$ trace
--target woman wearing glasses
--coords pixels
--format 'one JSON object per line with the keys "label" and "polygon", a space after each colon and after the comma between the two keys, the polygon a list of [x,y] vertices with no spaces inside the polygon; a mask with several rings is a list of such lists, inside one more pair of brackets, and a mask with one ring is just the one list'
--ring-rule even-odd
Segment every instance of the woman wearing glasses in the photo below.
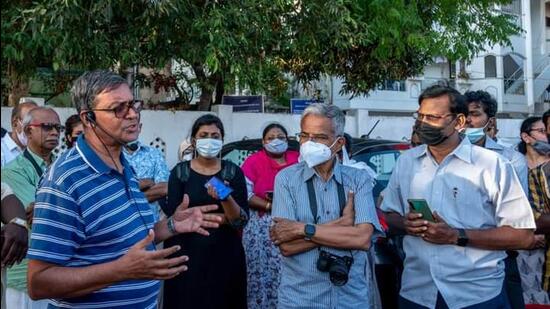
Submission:
{"label": "woman wearing glasses", "polygon": [[[192,126],[191,141],[197,154],[193,160],[181,162],[171,170],[168,185],[168,203],[162,210],[170,217],[186,195],[189,199],[189,207],[212,204],[218,205],[216,212],[223,220],[219,228],[208,230],[209,236],[197,234],[180,234],[165,241],[165,247],[179,245],[182,249],[175,254],[189,256],[188,270],[172,279],[165,281],[163,303],[165,308],[246,308],[246,274],[245,253],[241,242],[240,233],[248,218],[247,190],[244,176],[240,168],[231,162],[220,159],[224,135],[224,128],[220,118],[209,114],[198,118]],[[233,190],[229,195],[223,193],[224,182]],[[214,176],[221,180],[217,185],[208,185]]]}
{"label": "woman wearing glasses", "polygon": [[288,135],[286,129],[281,124],[271,123],[263,131],[262,137],[263,149],[247,158],[242,167],[243,172],[246,177],[249,195],[250,215],[250,220],[244,231],[243,240],[247,258],[248,298],[248,308],[277,308],[277,294],[279,282],[280,260],[280,254],[278,249],[271,241],[269,235],[269,229],[271,225],[271,211],[272,199],[275,177],[280,170],[298,162],[299,153],[288,149]]}
{"label": "woman wearing glasses", "polygon": [[523,121],[520,130],[521,141],[517,149],[525,155],[528,163],[529,171],[528,177],[529,185],[528,195],[535,217],[537,228],[535,238],[534,250],[522,251],[518,257],[518,266],[520,271],[526,304],[546,304],[550,303],[548,295],[550,280],[550,259],[549,245],[550,235],[550,150],[545,127],[540,117],[529,117]]}

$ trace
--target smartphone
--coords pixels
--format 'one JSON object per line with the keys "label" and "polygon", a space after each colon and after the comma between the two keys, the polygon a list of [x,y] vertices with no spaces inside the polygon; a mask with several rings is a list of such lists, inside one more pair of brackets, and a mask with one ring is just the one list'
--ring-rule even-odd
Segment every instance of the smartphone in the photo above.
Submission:
{"label": "smartphone", "polygon": [[266,191],[265,193],[265,197],[270,200],[273,200],[273,191]]}
{"label": "smartphone", "polygon": [[432,212],[428,205],[427,201],[424,199],[409,199],[407,200],[410,206],[414,211],[422,214],[422,218],[429,221],[434,222],[436,221],[433,217]]}
{"label": "smartphone", "polygon": [[233,191],[233,189],[225,184],[222,180],[215,176],[214,175],[205,185],[205,187],[208,188],[208,184],[209,185],[213,186],[216,190],[217,193],[220,200],[225,200]]}

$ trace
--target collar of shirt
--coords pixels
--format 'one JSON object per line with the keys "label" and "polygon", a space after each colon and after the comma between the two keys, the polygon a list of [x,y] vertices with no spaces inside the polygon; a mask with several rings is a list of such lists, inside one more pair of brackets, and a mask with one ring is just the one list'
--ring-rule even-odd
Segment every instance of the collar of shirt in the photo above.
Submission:
{"label": "collar of shirt", "polygon": [[[472,145],[467,138],[463,138],[461,142],[447,157],[452,156],[456,157],[468,163],[472,163],[472,148],[471,150]],[[427,145],[422,145],[411,149],[412,154],[415,158],[419,158],[423,156],[432,156],[428,151]]]}
{"label": "collar of shirt", "polygon": [[126,147],[122,147],[122,149],[125,155],[129,158],[131,158],[135,156],[141,151],[146,149],[140,141],[138,141],[136,142],[137,146],[137,149],[131,153],[130,153]]}
{"label": "collar of shirt", "polygon": [[[332,159],[336,161],[335,162],[333,168],[332,174],[331,178],[333,178],[340,184],[342,184],[341,165],[339,161],[334,158]],[[308,181],[309,179],[315,175],[321,178],[321,177],[314,168],[309,168],[305,163],[301,163],[305,165],[304,166],[302,177],[304,182]]]}
{"label": "collar of shirt", "polygon": [[[84,133],[77,138],[76,148],[79,153],[83,159],[92,169],[98,173],[103,174],[112,172],[119,173],[113,169],[106,164],[95,152],[89,145],[85,139]],[[123,166],[123,175],[127,182],[133,177],[133,173],[131,167],[121,151],[120,157],[120,161]]]}
{"label": "collar of shirt", "polygon": [[11,137],[11,132],[10,132],[6,134],[2,139],[6,145],[8,147],[9,151],[14,151],[12,150],[16,149],[21,152],[23,151]]}
{"label": "collar of shirt", "polygon": [[[41,157],[35,153],[29,148],[27,147],[28,152],[35,161],[42,169],[43,170],[45,170],[47,166],[46,161],[41,158],[43,157]],[[51,157],[51,162],[55,161],[54,160],[54,157],[52,152],[50,155]]]}
{"label": "collar of shirt", "polygon": [[499,144],[491,138],[487,136],[486,135],[485,141],[485,145],[484,145],[486,149],[495,150],[504,150],[504,148],[503,146]]}

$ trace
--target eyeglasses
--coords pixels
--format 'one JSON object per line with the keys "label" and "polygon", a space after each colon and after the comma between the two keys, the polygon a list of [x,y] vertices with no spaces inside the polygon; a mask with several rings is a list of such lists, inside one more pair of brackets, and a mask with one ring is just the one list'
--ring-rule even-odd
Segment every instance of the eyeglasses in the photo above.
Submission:
{"label": "eyeglasses", "polygon": [[454,113],[450,113],[443,115],[439,115],[425,114],[417,112],[414,112],[413,114],[413,118],[417,120],[424,120],[424,119],[431,122],[436,122],[449,116],[454,115],[456,115]]}
{"label": "eyeglasses", "polygon": [[43,130],[48,132],[54,129],[60,132],[65,129],[64,126],[61,125],[57,123],[37,123],[35,124],[28,124],[28,126],[33,127],[39,127]]}
{"label": "eyeglasses", "polygon": [[325,143],[329,140],[330,137],[328,135],[322,134],[310,134],[302,132],[298,134],[297,135],[297,136],[300,142],[302,142],[310,140],[314,142],[318,142]]}
{"label": "eyeglasses", "polygon": [[134,100],[130,101],[124,102],[113,108],[109,109],[93,109],[93,111],[105,111],[112,112],[114,113],[116,118],[124,118],[128,113],[131,107],[136,113],[140,113],[143,107],[143,101],[141,100]]}
{"label": "eyeglasses", "polygon": [[547,132],[545,128],[540,128],[536,129],[531,129],[530,132],[534,132],[533,131],[543,134],[547,134],[545,133]]}

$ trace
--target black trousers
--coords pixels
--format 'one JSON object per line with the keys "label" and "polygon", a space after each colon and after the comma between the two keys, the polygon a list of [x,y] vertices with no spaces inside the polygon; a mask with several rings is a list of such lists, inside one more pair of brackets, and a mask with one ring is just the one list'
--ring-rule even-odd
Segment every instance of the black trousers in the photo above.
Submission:
{"label": "black trousers", "polygon": [[521,279],[516,259],[518,254],[518,251],[507,251],[507,256],[505,260],[505,278],[504,287],[506,290],[510,304],[511,309],[521,309],[525,308],[525,305],[523,295],[523,290],[521,284]]}

